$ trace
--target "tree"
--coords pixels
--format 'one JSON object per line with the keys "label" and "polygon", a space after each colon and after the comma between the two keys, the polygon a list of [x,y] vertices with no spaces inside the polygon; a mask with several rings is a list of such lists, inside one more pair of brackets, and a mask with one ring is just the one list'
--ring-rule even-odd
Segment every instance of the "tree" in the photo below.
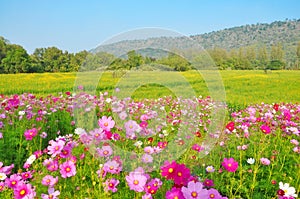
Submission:
{"label": "tree", "polygon": [[267,50],[265,45],[264,44],[261,48],[260,46],[257,57],[259,63],[259,67],[260,69],[264,69],[266,68],[269,61],[268,58]]}
{"label": "tree", "polygon": [[8,46],[7,51],[5,58],[3,58],[1,62],[3,67],[4,73],[19,73],[28,72],[31,64],[30,62],[30,58],[26,51],[23,47],[18,45],[13,44]]}
{"label": "tree", "polygon": [[297,47],[296,53],[297,57],[297,69],[299,69],[300,61],[300,42],[299,40]]}
{"label": "tree", "polygon": [[127,64],[126,64],[129,70],[133,68],[137,68],[143,64],[144,64],[144,62],[143,57],[139,54],[137,54],[133,49],[131,52],[130,50],[127,54],[128,57]]}
{"label": "tree", "polygon": [[271,47],[270,62],[268,68],[269,69],[275,70],[282,69],[285,65],[283,58],[283,46],[279,43],[275,44],[277,45],[272,45]]}

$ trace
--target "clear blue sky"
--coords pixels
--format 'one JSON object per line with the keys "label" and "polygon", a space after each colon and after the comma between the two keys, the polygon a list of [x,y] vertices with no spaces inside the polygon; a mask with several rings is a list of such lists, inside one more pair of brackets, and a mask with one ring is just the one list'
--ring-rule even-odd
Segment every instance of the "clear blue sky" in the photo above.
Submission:
{"label": "clear blue sky", "polygon": [[77,52],[81,50],[88,50],[95,47],[100,43],[118,33],[138,28],[149,27],[155,27],[171,29],[182,33],[186,35],[194,35],[246,24],[267,23],[279,20],[292,19],[296,19],[300,18],[300,0],[246,0],[229,0],[225,1],[217,0],[121,0],[76,0],[0,0],[0,35],[3,36],[11,42],[22,45],[29,53],[33,52],[35,48],[54,46],[70,52]]}

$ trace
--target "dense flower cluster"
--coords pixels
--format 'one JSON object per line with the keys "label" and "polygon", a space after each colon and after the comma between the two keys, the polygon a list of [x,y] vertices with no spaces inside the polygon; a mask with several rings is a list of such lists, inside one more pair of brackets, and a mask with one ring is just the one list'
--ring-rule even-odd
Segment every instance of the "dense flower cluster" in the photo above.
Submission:
{"label": "dense flower cluster", "polygon": [[[11,196],[15,198],[56,198],[63,197],[67,198],[64,187],[71,183],[72,194],[78,193],[91,194],[91,190],[101,189],[108,195],[128,193],[147,199],[164,197],[169,199],[220,198],[246,198],[261,197],[296,198],[299,180],[295,179],[300,151],[299,141],[300,131],[300,106],[296,104],[263,104],[251,106],[230,114],[230,121],[210,131],[210,126],[215,120],[210,115],[218,105],[209,98],[200,98],[187,99],[167,97],[151,100],[135,101],[129,98],[118,99],[105,93],[95,96],[84,93],[73,94],[69,91],[66,95],[62,94],[58,97],[50,96],[39,98],[31,94],[0,96],[0,137],[1,147],[7,147],[6,159],[1,153],[0,172],[0,197]],[[8,148],[17,150],[13,155]],[[90,185],[82,186],[81,181]],[[266,194],[257,196],[258,192]],[[278,181],[279,189],[275,190]]]}

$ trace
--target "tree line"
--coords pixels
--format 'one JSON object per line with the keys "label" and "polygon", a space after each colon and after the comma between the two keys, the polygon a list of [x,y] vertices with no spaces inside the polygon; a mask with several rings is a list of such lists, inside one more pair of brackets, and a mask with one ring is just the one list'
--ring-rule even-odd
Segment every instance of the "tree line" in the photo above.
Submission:
{"label": "tree line", "polygon": [[[71,53],[61,50],[56,47],[36,48],[32,54],[28,54],[26,50],[21,46],[16,44],[12,44],[4,38],[0,36],[0,73],[32,73],[55,72],[72,72],[98,70],[102,68],[113,70],[125,69],[129,70],[134,69],[138,69],[144,65],[158,65],[164,70],[184,71],[193,69],[190,63],[186,60],[178,55],[171,53],[162,58],[154,58],[150,56],[143,56],[135,51],[129,51],[124,58],[118,58],[111,54],[103,52],[93,53],[86,51],[81,51],[77,53]],[[251,46],[241,47],[238,49],[233,49],[229,51],[225,49],[216,47],[207,51],[214,61],[219,70],[232,69],[244,70],[261,69],[300,69],[300,41],[295,50],[296,60],[285,60],[285,51],[282,44],[277,43],[268,47],[264,45],[259,47]],[[168,66],[167,68],[163,66]]]}

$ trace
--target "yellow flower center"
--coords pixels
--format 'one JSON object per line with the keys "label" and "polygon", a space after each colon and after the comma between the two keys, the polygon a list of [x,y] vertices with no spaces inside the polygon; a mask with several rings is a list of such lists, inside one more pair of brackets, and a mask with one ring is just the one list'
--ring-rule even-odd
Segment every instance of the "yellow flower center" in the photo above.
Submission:
{"label": "yellow flower center", "polygon": [[25,195],[26,193],[27,192],[23,189],[19,192],[21,196]]}
{"label": "yellow flower center", "polygon": [[193,191],[191,194],[192,197],[195,198],[197,197],[197,192]]}
{"label": "yellow flower center", "polygon": [[106,128],[108,126],[108,122],[105,122],[104,125]]}
{"label": "yellow flower center", "polygon": [[231,167],[233,165],[229,163],[228,166],[229,167]]}
{"label": "yellow flower center", "polygon": [[173,172],[173,168],[169,168],[168,172],[171,173]]}
{"label": "yellow flower center", "polygon": [[209,198],[210,197],[211,198],[215,198],[215,195],[214,194],[210,194]]}
{"label": "yellow flower center", "polygon": [[180,177],[182,176],[182,173],[180,172],[179,171],[177,175]]}
{"label": "yellow flower center", "polygon": [[138,180],[134,180],[133,184],[137,185],[138,183],[139,185],[139,181]]}
{"label": "yellow flower center", "polygon": [[71,171],[70,167],[68,167],[64,170],[66,170],[66,172],[70,172]]}
{"label": "yellow flower center", "polygon": [[175,196],[174,199],[179,199],[178,196]]}

